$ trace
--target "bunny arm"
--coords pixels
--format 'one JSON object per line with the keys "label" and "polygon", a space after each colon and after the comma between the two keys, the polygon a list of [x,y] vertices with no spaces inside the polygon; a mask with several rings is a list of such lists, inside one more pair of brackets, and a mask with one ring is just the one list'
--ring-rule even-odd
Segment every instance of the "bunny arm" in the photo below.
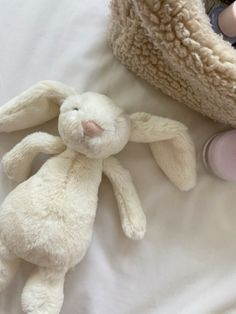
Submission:
{"label": "bunny arm", "polygon": [[126,236],[132,239],[137,240],[142,239],[146,231],[146,218],[142,208],[141,203],[131,178],[130,174],[119,162],[115,157],[110,157],[104,160],[103,166],[103,170],[104,174],[108,177],[112,184],[115,196],[117,200],[121,221],[123,230]]}
{"label": "bunny arm", "polygon": [[25,180],[29,176],[31,169],[31,165],[33,160],[39,153],[52,154],[56,154],[60,153],[65,150],[65,146],[60,137],[54,136],[47,133],[41,132],[36,132],[26,137],[19,143],[10,151],[3,156],[2,163],[4,171],[10,179],[17,182],[21,182]]}

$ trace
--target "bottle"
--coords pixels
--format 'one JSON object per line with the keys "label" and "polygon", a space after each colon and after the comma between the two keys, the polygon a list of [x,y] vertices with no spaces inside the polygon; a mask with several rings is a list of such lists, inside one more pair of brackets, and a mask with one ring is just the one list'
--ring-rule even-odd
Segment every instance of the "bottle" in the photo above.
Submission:
{"label": "bottle", "polygon": [[203,160],[205,167],[209,170],[214,174],[224,180],[228,181],[232,181],[236,182],[236,129],[231,130],[217,134],[213,136],[208,140],[204,146],[203,151]]}
{"label": "bottle", "polygon": [[229,41],[232,45],[236,43],[236,1],[235,1],[229,6],[227,6],[223,4],[218,6],[214,7],[210,13],[210,17],[212,26],[215,32],[219,34],[222,34],[224,39],[227,41]]}

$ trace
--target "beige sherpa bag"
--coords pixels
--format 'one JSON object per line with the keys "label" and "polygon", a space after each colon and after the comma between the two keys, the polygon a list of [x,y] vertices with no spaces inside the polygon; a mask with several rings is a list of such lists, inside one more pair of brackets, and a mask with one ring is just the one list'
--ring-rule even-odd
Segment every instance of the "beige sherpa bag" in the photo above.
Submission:
{"label": "beige sherpa bag", "polygon": [[112,14],[109,38],[113,52],[119,60],[135,73],[170,96],[211,118],[231,125],[236,127],[236,50],[212,30],[209,18],[206,12],[212,4],[213,0],[188,0],[112,0]]}

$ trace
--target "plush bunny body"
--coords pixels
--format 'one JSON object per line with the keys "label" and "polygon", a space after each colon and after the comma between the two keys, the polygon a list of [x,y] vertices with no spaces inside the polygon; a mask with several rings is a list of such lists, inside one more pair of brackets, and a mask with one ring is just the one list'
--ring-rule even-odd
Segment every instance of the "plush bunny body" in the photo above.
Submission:
{"label": "plush bunny body", "polygon": [[2,205],[2,209],[0,212],[0,226],[2,242],[17,256],[31,263],[44,267],[64,267],[68,269],[78,263],[84,255],[88,247],[92,235],[93,225],[97,207],[97,196],[102,174],[102,160],[90,159],[73,151],[67,150],[58,156],[52,158],[47,161],[36,174],[16,187],[8,196]]}
{"label": "plush bunny body", "polygon": [[[58,82],[45,81],[38,84],[0,108],[0,131],[10,132],[19,129],[26,128],[50,119],[59,114],[58,105],[60,106],[60,111],[58,128],[60,137],[40,132],[29,135],[4,156],[2,163],[8,177],[21,183],[9,194],[1,206],[0,215],[0,290],[5,289],[17,271],[21,258],[38,266],[27,282],[22,295],[22,304],[24,312],[30,314],[59,314],[62,305],[64,278],[67,271],[81,261],[87,250],[92,236],[93,226],[97,208],[98,190],[103,173],[110,179],[118,204],[123,230],[129,238],[140,239],[145,235],[146,221],[140,201],[128,171],[124,169],[114,155],[123,149],[128,141],[150,143],[154,157],[168,177],[182,190],[188,190],[195,185],[195,158],[193,144],[184,126],[178,122],[141,113],[128,116],[107,97],[94,93],[77,94],[74,90]],[[32,160],[41,152],[56,155],[44,163],[37,173],[29,178]]]}

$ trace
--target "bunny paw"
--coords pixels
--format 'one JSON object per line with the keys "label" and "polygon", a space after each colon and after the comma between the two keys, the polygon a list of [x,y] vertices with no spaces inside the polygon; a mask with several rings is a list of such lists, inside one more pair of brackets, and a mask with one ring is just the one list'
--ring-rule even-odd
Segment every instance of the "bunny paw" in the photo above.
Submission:
{"label": "bunny paw", "polygon": [[124,221],[122,225],[123,230],[127,237],[128,237],[134,240],[141,240],[144,236],[146,232],[146,220],[144,219],[138,222],[132,222],[127,219],[127,220]]}

